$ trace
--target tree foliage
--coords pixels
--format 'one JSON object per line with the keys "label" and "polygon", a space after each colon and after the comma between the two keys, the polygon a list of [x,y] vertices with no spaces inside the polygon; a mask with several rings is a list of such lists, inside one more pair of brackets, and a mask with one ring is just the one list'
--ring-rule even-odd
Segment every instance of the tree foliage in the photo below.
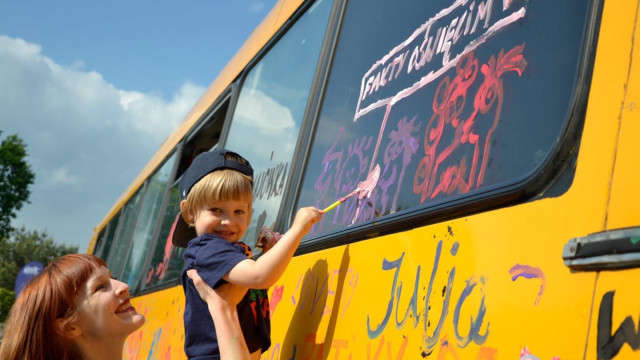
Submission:
{"label": "tree foliage", "polygon": [[27,155],[26,146],[21,138],[16,135],[9,136],[0,143],[0,239],[6,238],[11,229],[11,219],[16,217],[16,213],[28,199],[30,192],[29,187],[34,181],[35,176],[26,160]]}
{"label": "tree foliage", "polygon": [[18,229],[11,228],[11,220],[16,217],[17,213],[28,200],[30,193],[29,187],[34,181],[35,176],[26,160],[27,154],[26,145],[21,138],[16,135],[10,135],[0,143],[0,323],[4,322],[10,308],[13,304],[15,295],[13,291],[18,273],[23,266],[32,261],[38,261],[46,266],[50,261],[59,256],[70,253],[77,253],[78,248],[74,246],[57,245],[45,231],[28,231],[24,226]]}
{"label": "tree foliage", "polygon": [[0,323],[4,323],[12,306],[15,301],[15,295],[14,291],[2,288],[0,288]]}
{"label": "tree foliage", "polygon": [[13,290],[15,285],[15,279],[21,267],[32,261],[39,261],[45,266],[55,258],[66,254],[78,252],[78,246],[57,245],[46,231],[33,231],[27,230],[24,226],[11,231],[9,238],[0,239],[0,259],[4,259],[0,264],[0,288]]}

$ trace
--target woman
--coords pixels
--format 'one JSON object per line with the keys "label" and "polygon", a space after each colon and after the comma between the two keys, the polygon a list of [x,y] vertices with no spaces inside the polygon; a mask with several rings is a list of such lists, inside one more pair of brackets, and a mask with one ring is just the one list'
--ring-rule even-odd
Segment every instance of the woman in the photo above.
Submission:
{"label": "woman", "polygon": [[57,258],[25,286],[11,310],[4,329],[4,338],[0,347],[0,359],[6,360],[23,359],[121,359],[124,342],[127,336],[144,324],[145,318],[132,307],[129,301],[129,289],[128,285],[112,278],[111,274],[103,260],[92,255],[82,254],[73,254]]}
{"label": "woman", "polygon": [[[25,360],[45,359],[68,360],[75,359],[121,359],[124,343],[128,335],[142,326],[146,320],[130,305],[128,285],[112,278],[111,273],[101,258],[85,254],[73,254],[57,258],[25,286],[11,310],[4,329],[4,337],[0,346],[0,360]],[[194,271],[188,275],[193,279],[199,292],[207,303],[222,340],[221,349],[222,358],[228,360],[248,359],[248,350],[241,332],[235,307],[247,289],[227,284],[214,291]]]}

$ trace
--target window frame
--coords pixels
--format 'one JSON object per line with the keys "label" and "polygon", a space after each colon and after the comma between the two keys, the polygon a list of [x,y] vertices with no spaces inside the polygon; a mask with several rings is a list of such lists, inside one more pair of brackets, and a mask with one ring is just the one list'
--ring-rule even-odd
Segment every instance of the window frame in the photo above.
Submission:
{"label": "window frame", "polygon": [[[274,229],[288,230],[297,210],[294,206],[301,183],[300,178],[306,161],[307,153],[310,149],[309,140],[316,123],[316,117],[319,112],[322,96],[325,90],[336,42],[340,22],[343,17],[343,13],[346,8],[347,0],[332,0],[333,2],[325,30],[325,36],[319,52],[318,58],[310,88],[304,113],[290,166],[289,174],[285,182],[291,190],[284,192],[274,223]],[[315,4],[315,0],[307,0],[302,4],[254,58],[249,62],[235,82],[236,87],[233,100],[230,105],[229,118],[223,129],[221,139],[222,146],[225,148],[233,116],[235,112],[240,92],[248,75],[272,49],[288,32],[305,13],[310,8]]]}

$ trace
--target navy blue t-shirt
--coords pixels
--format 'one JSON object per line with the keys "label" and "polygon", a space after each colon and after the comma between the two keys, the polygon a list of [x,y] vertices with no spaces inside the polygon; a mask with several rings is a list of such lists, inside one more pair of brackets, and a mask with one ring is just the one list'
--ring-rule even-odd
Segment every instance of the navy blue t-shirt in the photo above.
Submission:
{"label": "navy blue t-shirt", "polygon": [[[185,338],[185,353],[189,359],[200,360],[219,359],[219,349],[214,325],[206,303],[200,297],[193,283],[185,273],[190,269],[196,269],[201,278],[214,289],[227,282],[222,278],[236,265],[247,258],[245,251],[239,244],[235,244],[210,234],[205,234],[191,240],[183,256],[186,263],[181,275],[186,301],[184,316]],[[256,290],[250,289],[237,306],[238,315],[245,340],[251,353],[261,349],[265,352],[270,346],[270,328],[269,303],[266,290]]]}

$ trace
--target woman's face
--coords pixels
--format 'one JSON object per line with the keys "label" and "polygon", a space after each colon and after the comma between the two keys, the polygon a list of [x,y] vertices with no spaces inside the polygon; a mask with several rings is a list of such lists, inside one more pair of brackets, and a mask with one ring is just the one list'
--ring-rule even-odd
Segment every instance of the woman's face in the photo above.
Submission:
{"label": "woman's face", "polygon": [[77,314],[76,323],[82,332],[83,336],[97,338],[103,338],[107,336],[127,336],[142,326],[145,321],[144,316],[138,313],[130,303],[129,286],[123,282],[113,279],[110,272],[107,268],[101,267],[93,272],[76,297],[76,304]]}

